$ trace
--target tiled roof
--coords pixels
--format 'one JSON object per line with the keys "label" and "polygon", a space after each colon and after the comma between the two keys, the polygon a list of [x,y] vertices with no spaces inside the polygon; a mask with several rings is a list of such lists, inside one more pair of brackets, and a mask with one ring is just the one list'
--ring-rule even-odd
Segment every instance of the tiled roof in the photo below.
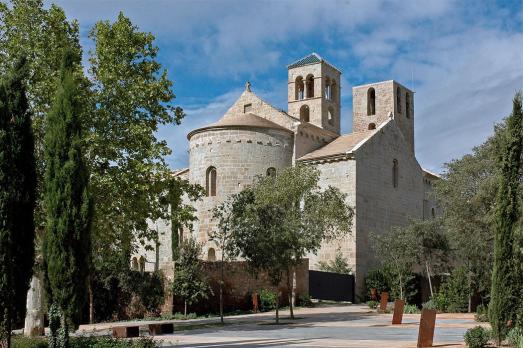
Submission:
{"label": "tiled roof", "polygon": [[256,115],[251,113],[242,114],[224,117],[217,122],[195,130],[191,131],[187,136],[188,140],[196,133],[206,130],[215,128],[234,127],[244,127],[265,128],[283,130],[289,132],[293,132],[288,129],[281,126],[262,117]]}
{"label": "tiled roof", "polygon": [[294,68],[307,65],[312,64],[323,62],[327,64],[335,69],[339,71],[339,69],[338,69],[331,64],[329,63],[319,55],[314,52],[302,58],[287,66],[288,69]]}
{"label": "tiled roof", "polygon": [[300,161],[306,160],[310,160],[322,158],[345,154],[351,151],[361,142],[367,139],[377,131],[374,130],[369,131],[357,132],[340,136],[330,143],[312,152],[305,155],[298,159]]}

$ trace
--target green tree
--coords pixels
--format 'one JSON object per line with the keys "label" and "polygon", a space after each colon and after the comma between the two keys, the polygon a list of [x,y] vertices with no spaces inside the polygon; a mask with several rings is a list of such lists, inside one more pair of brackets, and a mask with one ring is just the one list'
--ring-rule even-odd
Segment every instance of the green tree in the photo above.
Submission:
{"label": "green tree", "polygon": [[521,171],[521,161],[523,142],[523,120],[522,93],[518,92],[514,97],[512,114],[507,118],[507,129],[499,159],[500,171],[499,189],[496,201],[496,212],[494,220],[495,245],[494,250],[494,264],[492,276],[492,284],[490,310],[489,315],[494,335],[499,345],[509,328],[507,323],[516,321],[517,307],[513,304],[520,303],[518,299],[521,285],[518,280],[515,252],[515,228],[520,217],[519,202]]}
{"label": "green tree", "polygon": [[28,102],[26,95],[25,82],[28,73],[26,60],[23,58],[18,60],[14,68],[0,86],[0,248],[0,347],[10,347],[10,340],[12,323],[21,321],[25,314],[25,306],[26,296],[32,271],[34,252],[34,215],[36,187],[36,173],[34,153],[34,139]]}
{"label": "green tree", "polygon": [[81,310],[86,299],[87,280],[90,254],[90,240],[91,202],[88,190],[88,173],[83,154],[84,141],[82,134],[81,116],[84,112],[79,90],[80,86],[74,75],[74,61],[81,58],[68,49],[64,54],[61,77],[53,107],[48,115],[45,140],[45,206],[47,215],[46,232],[43,251],[46,274],[47,300],[51,304],[50,319],[55,323],[55,318],[59,316],[60,333],[56,331],[56,325],[52,325],[53,330],[50,340],[51,347],[68,347],[68,331],[71,326],[75,328],[80,322]]}
{"label": "green tree", "polygon": [[345,274],[351,274],[352,270],[349,265],[347,259],[343,254],[339,248],[336,251],[335,259],[328,261],[321,261],[318,263],[319,269],[323,271],[330,272]]}
{"label": "green tree", "polygon": [[419,238],[411,232],[409,228],[401,227],[393,227],[390,232],[382,234],[371,234],[372,247],[376,254],[380,256],[381,265],[386,268],[391,278],[391,289],[393,293],[393,297],[398,297],[404,300],[408,300],[409,295],[409,283],[412,279],[412,268],[417,259],[419,250]]}
{"label": "green tree", "polygon": [[212,290],[207,280],[203,275],[202,263],[199,258],[202,251],[202,246],[194,238],[190,238],[183,241],[181,245],[179,258],[176,264],[173,282],[173,294],[181,297],[184,301],[184,315],[187,316],[187,310],[188,306],[197,302],[203,299],[207,299]]}
{"label": "green tree", "polygon": [[[291,277],[294,269],[309,252],[317,253],[322,244],[344,236],[350,231],[354,211],[346,204],[346,197],[337,189],[330,186],[322,190],[319,186],[319,171],[309,166],[293,166],[281,170],[274,176],[260,177],[258,181],[243,194],[233,197],[231,225],[234,244],[238,246],[237,252],[247,259],[255,269],[263,269],[269,272],[275,286],[281,281],[280,273],[286,274],[291,315],[293,319],[292,292]],[[273,233],[265,235],[264,229]],[[256,224],[266,227],[261,229]]]}

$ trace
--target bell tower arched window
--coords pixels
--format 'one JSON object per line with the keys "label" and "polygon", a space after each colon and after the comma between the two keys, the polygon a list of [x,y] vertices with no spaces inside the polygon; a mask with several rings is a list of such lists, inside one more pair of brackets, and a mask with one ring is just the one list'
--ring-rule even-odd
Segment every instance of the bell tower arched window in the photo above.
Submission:
{"label": "bell tower arched window", "polygon": [[327,120],[330,125],[333,125],[334,123],[334,109],[331,107],[329,107],[327,113]]}
{"label": "bell tower arched window", "polygon": [[367,115],[375,115],[376,108],[375,107],[375,101],[376,97],[374,88],[369,88],[367,92]]}
{"label": "bell tower arched window", "polygon": [[410,118],[411,110],[410,93],[407,92],[406,95],[406,108],[405,113],[406,111],[406,117],[409,118]]}
{"label": "bell tower arched window", "polygon": [[334,101],[337,99],[337,85],[335,80],[333,79],[331,82],[331,97],[330,99]]}
{"label": "bell tower arched window", "polygon": [[306,97],[309,98],[313,98],[314,96],[314,76],[312,75],[308,75],[306,81],[306,89],[307,93]]}
{"label": "bell tower arched window", "polygon": [[304,77],[300,76],[296,78],[295,85],[295,100],[303,100],[304,98],[304,83],[303,78]]}
{"label": "bell tower arched window", "polygon": [[216,196],[217,182],[216,184],[217,178],[217,172],[215,167],[210,167],[207,169],[206,176],[206,188],[207,196]]}
{"label": "bell tower arched window", "polygon": [[308,106],[306,105],[302,105],[300,109],[300,120],[303,122],[309,122],[310,120],[309,113],[310,111]]}
{"label": "bell tower arched window", "polygon": [[331,100],[332,98],[332,87],[330,79],[327,77],[325,80],[325,97],[327,100]]}

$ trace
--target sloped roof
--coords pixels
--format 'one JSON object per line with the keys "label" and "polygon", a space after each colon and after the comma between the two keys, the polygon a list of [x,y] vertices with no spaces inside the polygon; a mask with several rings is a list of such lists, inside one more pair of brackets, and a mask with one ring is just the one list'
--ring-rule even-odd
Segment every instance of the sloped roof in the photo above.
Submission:
{"label": "sloped roof", "polygon": [[341,71],[321,57],[321,56],[314,52],[294,62],[287,66],[288,69],[299,67],[312,64],[320,63],[322,62],[327,64],[338,71],[342,72]]}
{"label": "sloped roof", "polygon": [[371,130],[365,131],[352,133],[340,136],[330,143],[299,158],[298,161],[310,160],[324,158],[333,156],[346,154],[355,149],[357,145],[371,137],[377,130]]}
{"label": "sloped roof", "polygon": [[282,130],[287,132],[292,133],[292,131],[266,119],[262,117],[256,115],[252,113],[242,113],[240,114],[224,117],[217,122],[211,124],[194,130],[187,134],[187,138],[189,139],[195,134],[207,130],[215,128],[240,127],[259,128],[264,128]]}

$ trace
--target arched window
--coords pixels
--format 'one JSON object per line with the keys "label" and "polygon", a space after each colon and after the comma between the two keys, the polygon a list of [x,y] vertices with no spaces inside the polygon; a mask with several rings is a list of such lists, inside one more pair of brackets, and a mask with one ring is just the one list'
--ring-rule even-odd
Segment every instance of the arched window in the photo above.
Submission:
{"label": "arched window", "polygon": [[213,248],[209,248],[207,258],[208,261],[216,261],[216,256],[215,249]]}
{"label": "arched window", "polygon": [[368,92],[367,93],[367,115],[375,115],[375,92],[374,88],[369,88]]}
{"label": "arched window", "polygon": [[309,122],[309,108],[307,105],[303,105],[300,109],[300,120],[303,122]]}
{"label": "arched window", "polygon": [[376,129],[376,127],[375,123],[369,123],[368,128],[368,130],[372,130]]}
{"label": "arched window", "polygon": [[329,124],[333,125],[334,123],[334,111],[332,107],[329,107],[327,113],[328,113],[328,117],[327,119]]}
{"label": "arched window", "polygon": [[145,259],[142,255],[140,258],[139,264],[140,262],[139,267],[139,271],[143,273],[145,270]]}
{"label": "arched window", "polygon": [[333,79],[331,82],[331,97],[330,99],[334,101],[337,99],[337,88],[336,81]]}
{"label": "arched window", "polygon": [[276,169],[273,167],[271,167],[267,169],[266,174],[267,176],[274,177],[276,176]]}
{"label": "arched window", "polygon": [[136,257],[133,257],[132,262],[132,266],[131,266],[133,271],[138,271],[138,261]]}
{"label": "arched window", "polygon": [[396,188],[398,187],[398,181],[399,167],[397,159],[394,159],[393,162],[393,168],[392,172],[393,176],[393,187]]}
{"label": "arched window", "polygon": [[327,77],[325,80],[325,97],[327,100],[331,100],[332,98],[332,92],[330,79]]}
{"label": "arched window", "polygon": [[434,220],[435,217],[435,209],[433,208],[431,208],[431,215]]}
{"label": "arched window", "polygon": [[409,118],[410,118],[411,108],[410,97],[410,93],[407,92],[406,95],[406,117]]}
{"label": "arched window", "polygon": [[309,75],[306,80],[306,84],[307,98],[311,98],[314,97],[314,77],[313,75]]}
{"label": "arched window", "polygon": [[397,87],[396,93],[396,97],[397,111],[400,115],[401,111],[401,91],[400,87]]}
{"label": "arched window", "polygon": [[207,196],[216,196],[216,192],[217,186],[216,187],[217,176],[217,172],[215,167],[210,167],[207,169],[206,176],[206,188]]}
{"label": "arched window", "polygon": [[295,100],[300,100],[304,99],[304,83],[303,78],[304,77],[300,76],[296,78],[295,85]]}

